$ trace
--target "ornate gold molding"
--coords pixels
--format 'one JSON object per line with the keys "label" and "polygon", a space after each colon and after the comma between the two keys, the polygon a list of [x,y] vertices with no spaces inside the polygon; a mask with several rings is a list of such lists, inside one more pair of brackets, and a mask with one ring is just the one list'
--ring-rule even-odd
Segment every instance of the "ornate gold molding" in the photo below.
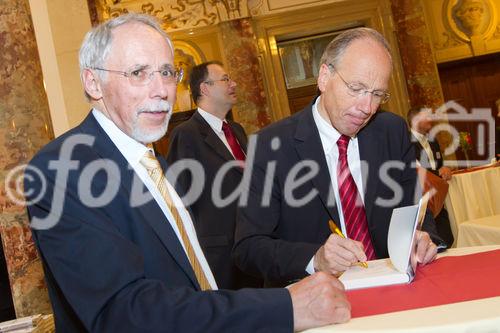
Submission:
{"label": "ornate gold molding", "polygon": [[266,10],[265,6],[264,5],[264,0],[248,0],[247,3],[250,16],[255,16],[263,14]]}
{"label": "ornate gold molding", "polygon": [[88,0],[90,10],[93,14],[93,24],[115,17],[128,12],[138,12],[147,13],[160,19],[163,26],[167,31],[194,28],[214,25],[227,20],[237,19],[248,16],[247,0],[166,0],[162,1],[158,0],[151,1],[131,0]]}

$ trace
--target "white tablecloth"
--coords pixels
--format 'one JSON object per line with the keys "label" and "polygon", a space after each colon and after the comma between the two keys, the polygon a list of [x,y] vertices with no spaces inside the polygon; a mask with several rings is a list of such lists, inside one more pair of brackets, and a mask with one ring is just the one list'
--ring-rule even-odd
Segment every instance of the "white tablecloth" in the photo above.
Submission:
{"label": "white tablecloth", "polygon": [[[369,333],[402,332],[419,332],[432,333],[451,332],[464,333],[477,332],[500,333],[500,297],[489,298],[411,310],[351,319],[348,323],[307,330],[306,333],[335,332],[348,332],[352,333],[359,332]],[[481,246],[483,247],[453,248],[438,256],[457,255],[463,255],[498,249],[500,246]]]}
{"label": "white tablecloth", "polygon": [[461,223],[458,227],[457,247],[465,247],[485,245],[500,245],[500,215],[495,215],[487,217],[468,221]]}
{"label": "white tablecloth", "polygon": [[455,238],[458,239],[458,228],[461,223],[468,221],[500,214],[500,167],[494,167],[461,174],[455,174],[450,181],[448,195],[445,202],[445,206],[449,214],[451,228]]}

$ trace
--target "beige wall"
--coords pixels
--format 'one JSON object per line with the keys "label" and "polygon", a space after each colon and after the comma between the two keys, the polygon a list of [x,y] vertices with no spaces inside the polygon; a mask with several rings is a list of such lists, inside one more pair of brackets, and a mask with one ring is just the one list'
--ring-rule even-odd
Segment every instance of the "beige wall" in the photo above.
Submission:
{"label": "beige wall", "polygon": [[45,86],[50,108],[50,113],[55,136],[59,135],[80,123],[89,111],[89,105],[84,98],[79,77],[78,54],[79,47],[85,34],[91,27],[89,11],[87,5],[87,1],[75,0],[29,0],[30,7],[42,68]]}

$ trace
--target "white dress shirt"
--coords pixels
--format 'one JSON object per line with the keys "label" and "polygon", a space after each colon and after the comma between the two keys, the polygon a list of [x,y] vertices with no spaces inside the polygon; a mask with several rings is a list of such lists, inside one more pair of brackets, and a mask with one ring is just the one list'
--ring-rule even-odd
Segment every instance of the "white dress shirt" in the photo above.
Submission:
{"label": "white dress shirt", "polygon": [[[171,227],[172,227],[187,256],[186,248],[183,242],[174,218],[161,194],[149,175],[146,168],[139,162],[149,148],[133,139],[123,132],[109,119],[103,114],[94,108],[92,112],[97,121],[138,176],[145,185],[161,209]],[[177,208],[182,221],[197,258],[213,290],[217,290],[217,285],[205,257],[199,244],[194,226],[190,216],[174,188],[166,180],[168,189],[174,203]]]}
{"label": "white dress shirt", "polygon": [[[434,155],[430,146],[427,136],[420,133],[412,129],[411,130],[412,134],[415,136],[423,148],[427,156],[430,165],[432,169],[432,170],[436,170],[436,162],[434,158]],[[419,166],[420,164],[420,156],[417,156],[417,162]]]}
{"label": "white dress shirt", "polygon": [[[339,217],[339,222],[341,226],[342,233],[348,238],[342,208],[337,181],[337,169],[339,153],[337,142],[341,135],[332,125],[321,116],[316,105],[320,102],[321,95],[312,107],[313,118],[318,129],[330,176],[331,184],[338,209]],[[347,150],[347,156],[349,168],[355,182],[362,201],[364,202],[363,182],[362,175],[359,151],[358,140],[357,136],[350,140]],[[307,266],[306,271],[310,274],[314,273],[313,257]]]}
{"label": "white dress shirt", "polygon": [[223,122],[224,121],[210,113],[205,111],[202,109],[198,107],[198,112],[207,122],[214,132],[220,139],[224,144],[233,157],[234,157],[233,153],[222,129]]}

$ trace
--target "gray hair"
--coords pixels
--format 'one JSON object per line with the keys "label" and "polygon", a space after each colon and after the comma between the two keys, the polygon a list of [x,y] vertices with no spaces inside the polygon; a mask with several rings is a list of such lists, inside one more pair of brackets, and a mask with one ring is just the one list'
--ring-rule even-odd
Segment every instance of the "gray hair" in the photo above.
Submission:
{"label": "gray hair", "polygon": [[[167,33],[163,30],[155,17],[145,14],[129,13],[109,20],[102,23],[90,30],[85,36],[79,51],[79,56],[80,76],[83,80],[82,72],[86,69],[102,68],[110,52],[112,41],[112,33],[114,29],[122,25],[130,23],[140,23],[151,27],[161,34],[167,42],[171,49],[173,54],[174,50],[172,42]],[[104,78],[105,73],[99,73],[99,77]],[[90,96],[85,92],[86,97],[90,100]]]}
{"label": "gray hair", "polygon": [[387,51],[388,55],[392,63],[391,49],[386,39],[377,31],[373,29],[364,27],[360,27],[347,30],[336,36],[327,46],[324,51],[320,61],[320,65],[325,64],[331,64],[335,67],[340,62],[345,51],[352,42],[361,39],[370,39],[378,43]]}

